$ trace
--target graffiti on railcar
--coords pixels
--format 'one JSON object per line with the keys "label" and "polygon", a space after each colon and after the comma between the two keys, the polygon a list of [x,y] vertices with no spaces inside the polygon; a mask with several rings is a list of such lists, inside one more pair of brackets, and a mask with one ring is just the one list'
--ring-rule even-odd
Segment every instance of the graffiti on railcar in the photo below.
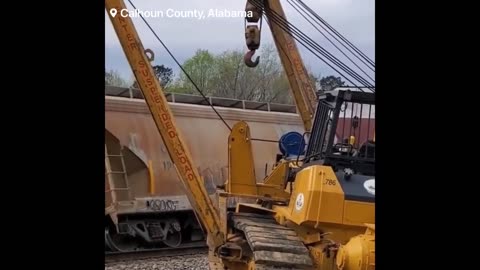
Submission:
{"label": "graffiti on railcar", "polygon": [[168,200],[158,199],[150,199],[152,200],[147,200],[146,203],[147,209],[158,212],[164,212],[175,211],[177,208],[178,203],[179,205],[179,201]]}
{"label": "graffiti on railcar", "polygon": [[173,168],[173,163],[171,161],[167,160],[165,161],[163,161],[163,168],[166,172],[167,171]]}
{"label": "graffiti on railcar", "polygon": [[207,168],[203,170],[202,171],[200,167],[198,167],[198,171],[199,170],[204,182],[204,186],[208,194],[211,195],[215,194],[216,190],[216,186],[215,177],[213,171],[209,168]]}

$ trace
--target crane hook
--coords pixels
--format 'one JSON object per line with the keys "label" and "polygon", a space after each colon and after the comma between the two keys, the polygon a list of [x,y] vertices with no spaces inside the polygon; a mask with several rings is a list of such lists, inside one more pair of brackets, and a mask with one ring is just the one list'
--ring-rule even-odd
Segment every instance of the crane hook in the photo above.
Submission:
{"label": "crane hook", "polygon": [[147,49],[145,50],[144,51],[145,55],[146,54],[148,61],[152,62],[154,59],[154,53],[151,49]]}
{"label": "crane hook", "polygon": [[255,52],[255,50],[251,50],[245,54],[244,59],[245,64],[249,67],[256,67],[259,63],[259,59],[258,55],[255,61],[252,61],[252,58]]}

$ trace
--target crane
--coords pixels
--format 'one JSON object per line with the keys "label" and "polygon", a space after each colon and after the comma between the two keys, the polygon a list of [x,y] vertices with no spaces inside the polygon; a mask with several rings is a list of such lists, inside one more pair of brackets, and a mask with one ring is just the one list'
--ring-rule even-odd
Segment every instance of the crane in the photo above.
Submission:
{"label": "crane", "polygon": [[[145,50],[130,17],[114,16],[109,12],[109,17],[168,152],[186,189],[187,196],[202,225],[206,230],[208,238],[210,269],[273,269],[276,265],[288,269],[375,269],[374,178],[370,170],[375,161],[368,153],[368,143],[366,151],[354,156],[345,145],[333,143],[334,132],[327,133],[329,127],[335,130],[343,104],[374,105],[374,95],[341,90],[324,94],[314,99],[317,105],[313,106],[308,94],[313,88],[306,86],[306,73],[293,40],[289,41],[285,33],[271,25],[272,31],[276,37],[277,48],[282,51],[282,43],[291,45],[281,58],[288,75],[297,104],[304,113],[302,117],[307,127],[311,127],[311,137],[306,156],[301,162],[285,158],[279,161],[277,166],[263,183],[256,183],[248,123],[241,121],[235,124],[229,137],[229,173],[225,189],[218,191],[219,199],[218,211],[208,196],[199,173],[179,130],[159,82],[150,64],[149,50]],[[230,197],[257,198],[257,203],[238,203],[235,212],[227,212],[225,201]],[[123,0],[105,0],[107,11],[127,9]],[[283,14],[279,0],[266,0],[266,6]],[[254,67],[256,62],[249,62],[250,52],[245,58],[247,65]],[[309,114],[314,117],[313,123],[306,121]],[[250,0],[245,8],[252,8]],[[361,164],[353,169],[351,164]],[[333,122],[326,121],[331,115]]]}
{"label": "crane", "polygon": [[[291,35],[272,20],[269,24],[280,59],[288,79],[292,95],[293,96],[300,116],[304,125],[305,131],[311,131],[312,123],[312,118],[314,114],[317,99],[314,87],[304,66],[302,59],[295,42]],[[251,58],[260,45],[261,28],[262,18],[261,14],[264,13],[267,18],[274,16],[280,16],[286,19],[286,16],[282,7],[280,1],[247,1],[245,11],[251,11],[252,16],[245,17],[246,28],[245,33],[247,46],[250,51],[245,56],[245,62],[247,66],[252,67],[258,66],[259,58],[252,62]]]}

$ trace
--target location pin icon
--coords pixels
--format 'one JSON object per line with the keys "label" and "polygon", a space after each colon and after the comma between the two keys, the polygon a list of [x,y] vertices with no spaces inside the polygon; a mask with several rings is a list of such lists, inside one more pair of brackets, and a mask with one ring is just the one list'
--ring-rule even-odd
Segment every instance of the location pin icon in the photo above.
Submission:
{"label": "location pin icon", "polygon": [[117,12],[117,10],[113,8],[110,10],[110,13],[113,18],[114,17],[116,16]]}

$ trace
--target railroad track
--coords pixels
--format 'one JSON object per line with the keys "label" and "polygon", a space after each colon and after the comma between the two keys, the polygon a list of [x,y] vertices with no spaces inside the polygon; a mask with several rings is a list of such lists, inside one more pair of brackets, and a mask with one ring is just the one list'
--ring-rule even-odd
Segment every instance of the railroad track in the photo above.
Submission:
{"label": "railroad track", "polygon": [[165,248],[155,249],[141,250],[125,252],[105,252],[105,264],[118,262],[125,261],[142,260],[154,258],[173,256],[182,256],[194,254],[198,254],[204,251],[207,255],[208,247],[204,241],[196,242],[184,244],[178,247],[174,248]]}

